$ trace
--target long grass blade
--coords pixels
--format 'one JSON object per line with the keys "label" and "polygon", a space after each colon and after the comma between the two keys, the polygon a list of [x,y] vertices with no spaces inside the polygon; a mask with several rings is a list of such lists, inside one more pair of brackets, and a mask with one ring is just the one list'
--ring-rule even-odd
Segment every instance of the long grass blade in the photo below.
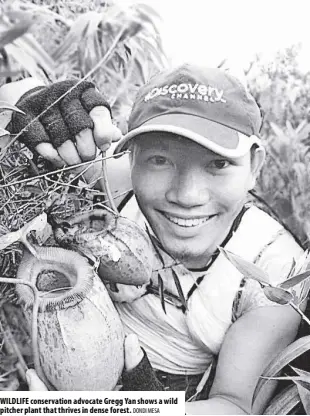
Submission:
{"label": "long grass blade", "polygon": [[52,73],[56,66],[55,62],[53,59],[43,48],[34,38],[31,34],[26,34],[22,37],[17,39],[14,43],[18,46],[28,54],[43,68],[48,72]]}
{"label": "long grass blade", "polygon": [[251,278],[261,283],[266,284],[270,286],[268,274],[260,268],[254,264],[244,259],[221,247],[219,247],[220,252],[225,256],[227,260],[228,260],[247,278]]}
{"label": "long grass blade", "polygon": [[175,284],[181,301],[182,305],[185,309],[186,310],[188,309],[187,304],[182,287],[181,286],[179,279],[174,269],[173,268],[171,269]]}
{"label": "long grass blade", "polygon": [[296,368],[296,367],[291,366],[291,367],[298,375],[303,377],[303,380],[307,382],[307,384],[308,382],[310,387],[310,373],[304,370]]}
{"label": "long grass blade", "polygon": [[10,28],[5,31],[0,33],[0,49],[1,49],[6,45],[13,42],[18,38],[26,33],[30,28],[33,23],[32,19],[28,17],[29,18],[24,18],[24,20],[15,24],[12,28]]}
{"label": "long grass blade", "polygon": [[21,114],[25,114],[24,112],[17,107],[11,104],[4,101],[0,100],[0,111],[3,110],[11,110],[17,112]]}
{"label": "long grass blade", "polygon": [[163,309],[165,314],[166,314],[165,302],[164,295],[164,286],[163,281],[159,273],[158,274],[158,281],[159,293],[161,305]]}
{"label": "long grass blade", "polygon": [[291,302],[293,298],[293,295],[289,292],[281,288],[277,287],[271,287],[267,286],[263,288],[263,291],[266,297],[273,302],[274,302],[281,305],[285,305]]}
{"label": "long grass blade", "polygon": [[310,277],[310,270],[307,270],[306,272],[299,274],[285,281],[278,285],[279,288],[285,289],[289,289],[300,283],[304,281]]}
{"label": "long grass blade", "polygon": [[288,387],[275,396],[265,410],[263,414],[266,415],[287,415],[300,403],[300,399],[297,386],[293,385]]}
{"label": "long grass blade", "polygon": [[52,56],[55,61],[60,61],[62,57],[67,56],[69,51],[75,46],[73,45],[79,44],[79,43],[83,37],[83,33],[86,31],[89,21],[88,13],[85,13],[77,18],[75,22],[72,25],[70,29],[60,46],[53,52]]}
{"label": "long grass blade", "polygon": [[[264,377],[274,377],[278,375],[283,368],[296,358],[302,354],[310,349],[310,335],[300,338],[291,344],[276,357],[267,367],[262,375]],[[253,404],[256,401],[258,396],[264,394],[267,384],[269,380],[265,378],[260,378],[257,384],[253,397]]]}
{"label": "long grass blade", "polygon": [[298,381],[294,381],[294,382],[297,386],[298,392],[305,411],[308,416],[310,413],[310,397],[309,384],[307,383],[306,382],[307,388],[305,387],[304,382]]}
{"label": "long grass blade", "polygon": [[156,239],[151,233],[147,225],[146,227],[146,231],[150,239],[156,253],[162,265],[163,268],[165,264],[162,254],[160,252],[157,244],[158,244]]}
{"label": "long grass blade", "polygon": [[304,409],[305,410],[307,415],[310,414],[310,373],[306,371],[292,367],[294,371],[302,377],[302,380],[293,380],[294,382],[297,386],[298,390]]}

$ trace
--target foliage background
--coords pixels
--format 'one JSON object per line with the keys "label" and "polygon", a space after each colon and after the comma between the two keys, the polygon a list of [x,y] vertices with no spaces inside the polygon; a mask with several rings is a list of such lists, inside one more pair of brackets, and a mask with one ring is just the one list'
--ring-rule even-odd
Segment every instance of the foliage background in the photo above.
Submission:
{"label": "foliage background", "polygon": [[[46,83],[67,78],[81,79],[98,64],[98,69],[88,77],[106,94],[112,106],[114,117],[121,129],[125,132],[127,119],[136,92],[154,73],[168,64],[157,23],[159,18],[152,9],[145,5],[126,6],[115,1],[81,0],[18,0],[14,1],[0,0],[0,85],[32,75]],[[309,109],[310,73],[301,71],[298,65],[299,45],[294,45],[279,52],[271,62],[265,62],[258,55],[245,70],[248,87],[259,103],[264,114],[264,123],[261,134],[267,149],[267,160],[257,183],[254,200],[270,212],[274,213],[306,248],[310,248],[310,195],[309,191],[310,173],[309,165],[310,161],[310,114]],[[14,293],[2,285],[1,300],[0,332],[9,336],[9,342],[2,338],[6,348],[1,348],[0,365],[0,389],[22,389],[23,360],[31,363],[31,352],[27,341],[29,337],[20,324],[22,317],[9,301],[14,299]],[[11,151],[8,165],[0,167],[14,171],[15,179],[29,175],[33,167],[22,147],[17,158],[15,148]],[[3,193],[1,203],[1,223],[5,232],[17,229],[30,218],[11,216],[3,207],[12,196]],[[2,257],[2,275],[13,276],[20,251],[19,246]],[[46,192],[46,202],[53,195],[53,189],[40,182],[40,192]],[[18,212],[23,213],[22,192],[32,192],[22,188],[14,207],[18,207]],[[80,209],[81,193],[68,194],[76,206]],[[27,208],[28,215],[37,213],[45,206],[35,204],[32,211]],[[112,52],[110,59],[102,62],[110,48]],[[36,182],[32,188],[39,190]],[[21,353],[16,360],[16,350]],[[15,268],[7,266],[15,263]]]}
{"label": "foliage background", "polygon": [[309,214],[310,202],[309,184],[310,174],[309,166],[310,158],[309,149],[310,117],[309,108],[310,74],[300,71],[298,63],[298,55],[300,51],[300,45],[293,45],[286,49],[278,52],[273,61],[268,63],[261,63],[259,56],[252,62],[246,75],[250,90],[259,103],[264,115],[264,121],[261,134],[266,146],[267,154],[267,160],[259,179],[256,192],[272,209],[282,221],[301,242],[305,248],[309,248],[310,224]]}

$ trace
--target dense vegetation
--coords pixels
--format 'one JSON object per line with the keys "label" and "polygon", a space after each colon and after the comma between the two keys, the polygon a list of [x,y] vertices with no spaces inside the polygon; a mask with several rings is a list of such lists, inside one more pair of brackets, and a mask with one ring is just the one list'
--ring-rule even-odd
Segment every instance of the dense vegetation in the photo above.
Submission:
{"label": "dense vegetation", "polygon": [[[76,0],[72,1],[48,0],[19,0],[12,2],[0,0],[0,85],[25,77],[32,76],[40,79],[47,84],[52,81],[70,78],[80,79],[84,77],[93,81],[108,97],[113,109],[114,118],[122,130],[126,132],[126,123],[136,91],[156,71],[166,66],[167,62],[157,25],[158,16],[152,9],[144,5],[122,6],[114,2]],[[310,248],[310,194],[308,185],[310,181],[310,114],[309,109],[310,73],[304,73],[299,69],[297,61],[299,46],[294,45],[280,52],[271,63],[262,63],[258,56],[245,72],[249,88],[258,101],[264,114],[262,137],[266,145],[268,157],[254,193],[256,202],[278,217],[292,232],[305,248]],[[36,160],[36,167],[29,152],[15,142],[1,154],[1,184],[10,185],[0,190],[0,236],[17,229],[55,202],[55,195],[63,194],[56,206],[60,212],[64,204],[66,213],[78,210],[98,200],[98,195],[80,183],[73,183],[70,175],[62,176],[61,186],[58,178],[46,177],[23,184],[18,182],[24,178],[47,171],[42,159]],[[23,388],[24,370],[32,360],[28,334],[22,323],[23,319],[21,312],[15,305],[15,292],[7,285],[1,285],[0,331],[3,335],[4,346],[0,352],[0,389],[13,390]],[[0,252],[0,276],[14,277],[21,252],[21,246],[16,244]],[[310,348],[308,338],[303,345],[303,349],[299,346],[291,357]],[[299,402],[299,397],[296,389],[290,390],[287,397]],[[275,375],[283,367],[277,365]],[[293,405],[285,410],[292,411]]]}

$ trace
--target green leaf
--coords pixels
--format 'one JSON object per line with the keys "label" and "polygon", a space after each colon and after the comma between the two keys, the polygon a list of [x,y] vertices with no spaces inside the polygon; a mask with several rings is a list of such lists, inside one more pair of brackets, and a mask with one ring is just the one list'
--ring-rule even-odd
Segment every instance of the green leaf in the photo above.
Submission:
{"label": "green leaf", "polygon": [[305,272],[297,275],[285,281],[278,285],[279,288],[285,289],[289,289],[300,283],[304,281],[310,277],[310,270],[309,270]]}
{"label": "green leaf", "polygon": [[173,268],[171,269],[175,284],[181,301],[182,305],[186,311],[187,310],[188,310],[187,304],[182,288],[178,277],[177,274]]}
{"label": "green leaf", "polygon": [[287,304],[293,299],[293,295],[289,292],[285,291],[285,290],[278,287],[264,287],[263,290],[267,298],[273,302],[283,305]]}
{"label": "green leaf", "polygon": [[10,110],[15,111],[22,114],[26,114],[24,112],[17,107],[11,104],[4,101],[0,100],[0,110],[4,109],[5,110]]}
{"label": "green leaf", "polygon": [[160,299],[163,310],[166,315],[165,301],[164,296],[164,286],[163,281],[160,275],[160,273],[158,273],[158,277],[159,295]]}
{"label": "green leaf", "polygon": [[[275,359],[270,362],[264,371],[262,377],[273,377],[277,376],[282,369],[296,358],[302,354],[310,349],[310,335],[302,337],[295,341],[283,350]],[[268,391],[268,387],[269,380],[264,378],[260,378],[257,384],[253,397],[253,402],[257,401],[257,397],[266,394],[266,388]]]}
{"label": "green leaf", "polygon": [[285,136],[285,134],[283,130],[274,123],[272,122],[270,122],[270,125],[275,134],[279,137],[281,137]]}
{"label": "green leaf", "polygon": [[[8,55],[12,57],[21,67],[27,71],[29,75],[35,78],[44,79],[46,82],[46,77],[38,64],[33,57],[26,52],[23,48],[18,46],[14,43],[7,46],[6,49]],[[46,71],[47,73],[51,70],[48,67]]]}
{"label": "green leaf", "polygon": [[21,38],[17,39],[14,43],[16,45],[23,51],[28,55],[42,68],[43,68],[46,73],[51,74],[53,73],[56,67],[56,62],[30,34],[26,34]]}
{"label": "green leaf", "polygon": [[295,258],[293,258],[291,268],[289,274],[288,272],[288,277],[294,276],[293,275],[295,271],[296,262]]}
{"label": "green leaf", "polygon": [[221,247],[219,247],[220,252],[247,278],[250,278],[267,285],[270,286],[268,274],[263,270],[254,264],[245,260],[239,256],[236,255]]}
{"label": "green leaf", "polygon": [[297,386],[298,391],[305,411],[308,416],[310,413],[310,373],[307,372],[302,370],[297,369],[293,367],[292,367],[301,377],[302,375],[302,380],[293,380],[293,381]]}
{"label": "green leaf", "polygon": [[89,16],[87,12],[76,19],[76,20],[65,37],[63,41],[58,48],[54,51],[52,56],[55,61],[59,61],[63,57],[67,56],[72,49],[77,44],[81,41],[83,33],[86,31],[89,21]]}
{"label": "green leaf", "polygon": [[306,387],[309,391],[310,389],[310,373],[304,370],[296,368],[292,366],[290,367],[300,376],[302,381],[304,381],[305,384],[306,382],[307,387]]}
{"label": "green leaf", "polygon": [[4,136],[10,135],[10,133],[6,130],[1,127],[0,128],[0,138]]}
{"label": "green leaf", "polygon": [[22,21],[17,23],[12,27],[7,29],[7,30],[0,33],[0,49],[1,49],[6,45],[13,42],[18,38],[28,32],[29,29],[33,23],[33,19],[28,16]]}
{"label": "green leaf", "polygon": [[303,376],[307,382],[308,381],[310,384],[310,372],[297,368],[293,366],[290,366],[295,372],[301,376]]}

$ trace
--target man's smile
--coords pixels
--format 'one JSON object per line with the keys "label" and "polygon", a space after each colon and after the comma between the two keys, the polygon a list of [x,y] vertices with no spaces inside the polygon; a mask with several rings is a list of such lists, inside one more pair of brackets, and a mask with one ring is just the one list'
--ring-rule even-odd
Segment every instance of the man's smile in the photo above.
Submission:
{"label": "man's smile", "polygon": [[187,228],[198,227],[206,223],[209,219],[213,218],[216,214],[211,215],[207,216],[184,216],[176,215],[162,211],[157,211],[161,214],[172,223],[182,227]]}

